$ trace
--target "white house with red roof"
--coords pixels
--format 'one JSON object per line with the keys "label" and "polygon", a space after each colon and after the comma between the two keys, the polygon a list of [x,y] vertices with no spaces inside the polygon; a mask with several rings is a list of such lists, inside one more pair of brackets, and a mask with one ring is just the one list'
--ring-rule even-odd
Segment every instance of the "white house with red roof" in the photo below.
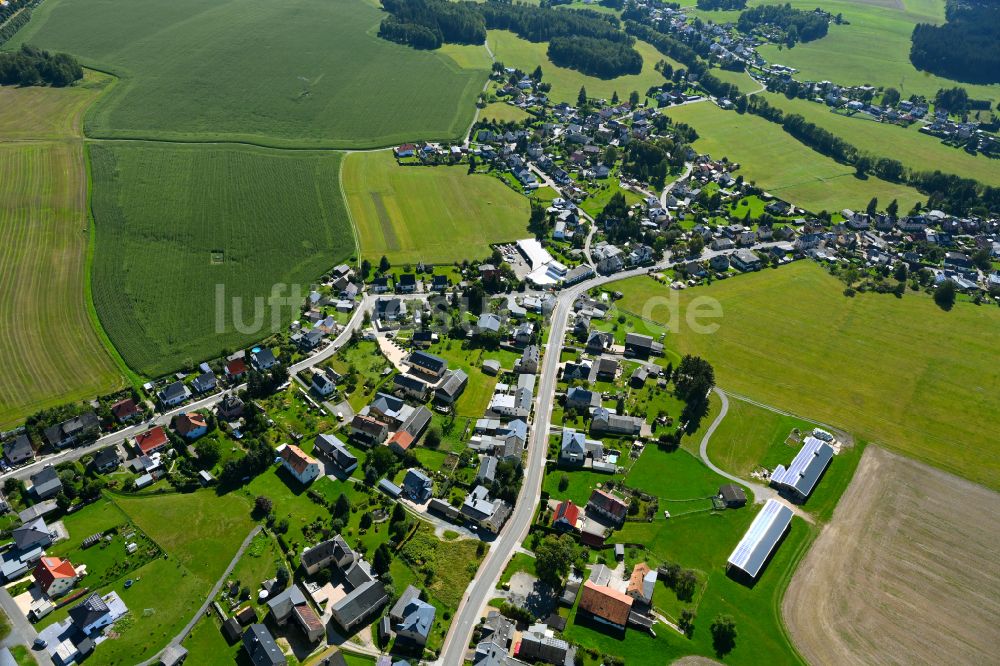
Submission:
{"label": "white house with red roof", "polygon": [[79,577],[78,572],[69,560],[57,557],[41,557],[34,570],[33,576],[36,583],[41,590],[50,597],[59,597],[73,588]]}
{"label": "white house with red roof", "polygon": [[322,473],[322,469],[318,460],[305,453],[297,446],[288,444],[283,444],[276,449],[285,469],[304,485],[308,485]]}
{"label": "white house with red roof", "polygon": [[137,448],[142,455],[149,455],[160,451],[166,448],[169,444],[169,439],[162,426],[157,426],[149,430],[136,436],[134,441]]}

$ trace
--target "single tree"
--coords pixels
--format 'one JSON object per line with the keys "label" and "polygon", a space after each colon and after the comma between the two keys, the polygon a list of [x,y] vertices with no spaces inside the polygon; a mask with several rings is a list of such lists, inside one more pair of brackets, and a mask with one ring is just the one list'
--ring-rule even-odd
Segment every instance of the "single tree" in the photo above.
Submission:
{"label": "single tree", "polygon": [[379,265],[379,273],[385,273],[392,267],[389,261],[385,255],[383,255],[380,260]]}
{"label": "single tree", "polygon": [[718,656],[723,656],[731,652],[735,645],[737,634],[735,623],[732,617],[725,615],[718,615],[711,625],[710,630],[713,640],[713,646]]}
{"label": "single tree", "polygon": [[584,106],[587,102],[587,93],[585,87],[582,85],[578,94],[578,106]]}
{"label": "single tree", "polygon": [[954,305],[956,298],[956,289],[954,281],[950,279],[945,279],[937,286],[934,292],[934,299],[938,306],[944,310],[950,310]]}
{"label": "single tree", "polygon": [[878,202],[877,197],[873,197],[869,202],[866,208],[866,213],[869,215],[873,215],[877,212]]}
{"label": "single tree", "polygon": [[638,91],[632,91],[629,96],[630,105],[635,106],[639,105],[640,99],[640,95]]}

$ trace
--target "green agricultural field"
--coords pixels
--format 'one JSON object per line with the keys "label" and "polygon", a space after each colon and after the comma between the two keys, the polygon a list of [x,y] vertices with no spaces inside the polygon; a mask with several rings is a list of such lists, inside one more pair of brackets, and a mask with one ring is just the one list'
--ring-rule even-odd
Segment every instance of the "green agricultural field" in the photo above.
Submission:
{"label": "green agricultural field", "polygon": [[908,210],[921,196],[919,192],[907,186],[887,182],[873,177],[863,180],[856,178],[852,167],[840,164],[802,144],[777,125],[754,115],[726,111],[708,102],[664,110],[672,119],[692,125],[700,135],[694,146],[698,152],[711,154],[715,158],[727,157],[741,165],[740,173],[769,192],[794,204],[816,212],[824,209],[832,211],[848,207],[863,208],[873,195],[886,202],[897,198],[901,209]]}
{"label": "green agricultural field", "polygon": [[[996,372],[995,332],[1000,324],[1000,309],[960,303],[950,312],[941,311],[926,294],[907,292],[902,299],[867,293],[845,298],[842,284],[811,261],[798,263],[716,283],[710,287],[685,290],[678,296],[681,313],[696,296],[716,298],[724,310],[716,334],[696,335],[684,324],[666,341],[681,353],[701,354],[714,365],[719,386],[777,407],[837,426],[861,439],[882,445],[992,488],[1000,488],[1000,469],[993,404],[1000,388],[1000,376]],[[654,297],[670,297],[670,290],[643,276],[618,284],[625,296],[618,306],[658,320],[668,317],[665,307],[650,308]]]}
{"label": "green agricultural field", "polygon": [[0,255],[0,328],[3,332],[0,348],[0,429],[5,429],[34,411],[112,391],[122,385],[122,377],[93,327],[86,301],[86,265],[88,246],[88,220],[86,210],[86,174],[80,124],[83,111],[105,88],[110,78],[89,73],[81,85],[66,89],[0,87],[0,212],[0,235],[5,240]]}
{"label": "green agricultural field", "polygon": [[906,128],[887,123],[878,123],[863,115],[847,116],[832,112],[826,105],[800,99],[789,100],[783,95],[767,93],[763,94],[771,105],[782,108],[786,113],[796,113],[865,151],[875,155],[897,159],[905,166],[918,171],[935,169],[975,179],[989,185],[1000,186],[1000,162],[982,155],[970,155],[962,149],[945,145],[937,138],[918,131],[919,123]]}
{"label": "green agricultural field", "polygon": [[533,71],[537,65],[541,65],[543,74],[542,80],[553,85],[549,97],[554,102],[567,102],[575,105],[581,85],[586,87],[588,97],[610,99],[616,90],[621,99],[626,100],[633,90],[643,95],[652,86],[659,86],[665,81],[662,75],[653,68],[659,60],[668,60],[675,69],[683,66],[661,54],[646,42],[636,41],[635,48],[643,58],[643,69],[638,75],[628,75],[610,79],[604,79],[588,76],[572,69],[559,67],[549,60],[547,54],[548,42],[535,43],[527,41],[508,31],[489,30],[487,41],[497,60],[509,67],[515,67],[527,72]]}
{"label": "green agricultural field", "polygon": [[[909,61],[910,37],[916,22],[939,23],[944,21],[944,0],[908,0],[904,2],[875,3],[868,0],[828,0],[821,5],[824,10],[842,14],[851,25],[831,26],[827,36],[816,41],[797,45],[792,49],[781,49],[776,45],[765,45],[758,50],[769,62],[791,66],[801,70],[797,78],[812,80],[828,80],[845,85],[871,84],[897,87],[905,98],[914,93],[932,98],[938,89],[958,85],[954,81],[916,70]],[[968,90],[971,97],[992,100],[995,107],[1000,98],[1000,85],[974,85],[960,84]],[[816,3],[812,0],[790,0],[792,6],[807,10],[815,9]],[[766,4],[771,0],[752,0],[751,5]]]}
{"label": "green agricultural field", "polygon": [[399,167],[389,151],[350,154],[344,161],[343,188],[352,219],[357,229],[362,255],[377,264],[383,254],[394,264],[421,262],[444,263],[489,256],[491,243],[514,240],[525,236],[530,210],[528,200],[496,179],[482,174],[468,175],[466,166],[416,167]]}
{"label": "green agricultural field", "polygon": [[296,318],[301,300],[288,304],[269,301],[276,284],[279,296],[287,298],[296,284],[303,299],[311,282],[332,266],[348,258],[355,251],[338,184],[341,155],[334,153],[286,152],[239,146],[190,146],[108,142],[89,145],[94,189],[92,207],[96,225],[96,249],[93,276],[94,302],[104,328],[131,368],[153,377],[262,338]]}
{"label": "green agricultural field", "polygon": [[36,8],[30,24],[20,31],[8,47],[26,43],[74,54],[89,65],[115,73],[122,80],[87,116],[87,135],[96,137],[207,141],[226,140],[295,147],[376,147],[417,139],[460,139],[472,119],[475,99],[487,78],[489,63],[479,47],[451,47],[441,52],[420,51],[378,39],[376,32],[383,12],[363,0],[294,0],[278,3],[261,0],[180,0],[168,3],[140,0],[123,3],[100,0],[54,0]]}

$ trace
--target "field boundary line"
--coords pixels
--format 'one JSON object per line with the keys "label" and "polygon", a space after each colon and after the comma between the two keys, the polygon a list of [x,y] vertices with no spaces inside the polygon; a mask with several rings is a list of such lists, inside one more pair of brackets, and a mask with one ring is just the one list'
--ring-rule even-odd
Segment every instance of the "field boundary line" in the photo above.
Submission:
{"label": "field boundary line", "polygon": [[84,166],[86,187],[86,210],[88,226],[88,238],[84,266],[84,295],[85,307],[93,329],[105,349],[113,362],[119,369],[127,381],[141,394],[142,381],[141,376],[130,367],[113,344],[102,324],[94,302],[92,274],[96,247],[96,221],[93,214],[92,205],[92,173],[89,147],[87,141],[82,141],[82,154]]}
{"label": "field boundary line", "polygon": [[349,154],[346,154],[340,161],[338,172],[338,184],[342,201],[347,212],[348,220],[350,224],[355,247],[356,261],[357,267],[360,273],[361,261],[362,263],[361,249],[357,226],[347,196],[343,181],[343,175],[346,164],[349,158]]}

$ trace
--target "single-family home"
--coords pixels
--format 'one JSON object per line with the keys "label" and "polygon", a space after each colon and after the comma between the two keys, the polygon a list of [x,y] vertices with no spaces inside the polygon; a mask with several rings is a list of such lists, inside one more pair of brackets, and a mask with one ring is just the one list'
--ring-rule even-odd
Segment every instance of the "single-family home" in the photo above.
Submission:
{"label": "single-family home", "polygon": [[444,374],[448,367],[447,361],[440,357],[422,350],[418,350],[411,353],[407,359],[407,362],[413,372],[430,379],[430,381],[435,382],[439,380]]}
{"label": "single-family home", "polygon": [[318,434],[314,441],[314,452],[325,457],[338,466],[344,474],[350,474],[357,468],[358,460],[354,454],[349,450],[346,444],[335,435],[331,434]]}
{"label": "single-family home", "polygon": [[3,445],[3,451],[4,457],[8,464],[12,466],[17,466],[34,460],[34,453],[28,436],[24,434],[20,434]]}
{"label": "single-family home", "polygon": [[188,440],[193,440],[207,433],[208,425],[206,417],[200,413],[196,412],[187,412],[179,415],[175,418],[174,427],[181,436]]}
{"label": "single-family home", "polygon": [[99,433],[100,425],[99,419],[94,411],[89,411],[44,429],[44,434],[47,441],[53,448],[62,448],[73,445],[82,440],[95,436]]}
{"label": "single-family home", "polygon": [[585,434],[574,429],[570,428],[563,428],[559,457],[559,463],[566,465],[581,465],[584,463],[586,456]]}
{"label": "single-family home", "polygon": [[750,250],[745,248],[738,250],[731,255],[731,262],[734,267],[743,272],[758,271],[761,267],[762,263],[759,257]]}
{"label": "single-family home", "polygon": [[164,450],[169,444],[169,439],[162,425],[154,427],[138,435],[134,439],[135,445],[141,455],[148,456],[154,453]]}
{"label": "single-family home", "polygon": [[428,639],[436,614],[436,607],[417,598],[409,600],[401,612],[402,618],[396,626],[397,637],[410,644],[424,647]]}
{"label": "single-family home", "polygon": [[307,575],[312,575],[321,569],[330,566],[335,566],[340,570],[345,570],[351,567],[358,559],[357,555],[340,534],[303,551],[300,562]]}
{"label": "single-family home", "polygon": [[624,348],[625,356],[629,358],[640,358],[645,359],[651,356],[658,356],[663,354],[663,344],[656,341],[650,336],[634,333],[627,333]]}
{"label": "single-family home", "polygon": [[269,611],[275,622],[280,627],[286,625],[290,619],[294,619],[310,642],[314,642],[320,639],[325,633],[325,628],[323,623],[309,604],[305,595],[297,584],[293,583],[284,590],[270,598],[267,602]]}
{"label": "single-family home", "polygon": [[464,390],[468,383],[468,375],[462,369],[455,369],[447,372],[442,382],[435,390],[435,399],[440,402],[446,404],[452,404],[457,400]]}
{"label": "single-family home", "polygon": [[610,520],[615,524],[620,526],[624,522],[627,515],[628,505],[625,501],[610,493],[599,489],[594,489],[591,494],[586,507],[587,511],[594,513]]}
{"label": "single-family home", "polygon": [[572,531],[576,529],[580,514],[580,508],[570,500],[564,500],[558,504],[553,514],[552,523],[552,527],[557,530]]}
{"label": "single-family home", "polygon": [[426,400],[430,388],[428,383],[419,378],[409,374],[396,374],[393,380],[393,385],[397,391],[421,401]]}
{"label": "single-family home", "polygon": [[320,475],[322,470],[318,460],[305,453],[297,446],[290,444],[282,444],[277,448],[277,452],[282,461],[283,466],[300,484],[307,485]]}
{"label": "single-family home", "polygon": [[70,560],[57,557],[41,557],[33,572],[33,577],[38,587],[47,595],[52,598],[59,597],[73,588],[79,577],[77,572]]}
{"label": "single-family home", "polygon": [[374,579],[370,579],[355,588],[344,597],[332,605],[330,609],[331,617],[343,631],[350,633],[379,612],[389,601],[388,595],[382,583]]}
{"label": "single-family home", "polygon": [[406,497],[419,504],[428,501],[433,493],[433,481],[421,470],[417,468],[409,468],[404,478],[402,488]]}
{"label": "single-family home", "polygon": [[130,398],[126,398],[116,402],[111,406],[110,411],[118,423],[126,423],[140,418],[141,414],[134,399]]}
{"label": "single-family home", "polygon": [[42,469],[30,477],[32,494],[40,500],[55,496],[61,492],[63,488],[62,483],[55,469],[52,465],[45,465]]}
{"label": "single-family home", "polygon": [[180,404],[191,397],[191,390],[181,381],[175,381],[162,389],[157,393],[159,401],[163,407],[172,407]]}
{"label": "single-family home", "polygon": [[273,352],[270,348],[254,348],[250,354],[250,362],[253,367],[259,371],[266,371],[277,365],[278,361]]}
{"label": "single-family home", "polygon": [[240,380],[246,375],[247,367],[245,359],[241,357],[242,358],[233,358],[226,361],[225,368],[225,374],[230,381],[235,381]]}
{"label": "single-family home", "polygon": [[323,372],[317,371],[313,373],[311,385],[311,389],[318,395],[325,397],[330,395],[336,390],[336,384]]}
{"label": "single-family home", "polygon": [[242,644],[252,666],[286,666],[287,660],[268,629],[264,624],[255,623],[249,626],[243,635]]}
{"label": "single-family home", "polygon": [[214,372],[209,371],[201,374],[192,381],[192,386],[197,393],[205,393],[214,390],[217,385],[217,380]]}
{"label": "single-family home", "polygon": [[120,466],[121,460],[116,446],[109,446],[95,453],[92,459],[92,463],[93,469],[100,473],[107,473],[116,469]]}
{"label": "single-family home", "polygon": [[591,619],[619,630],[624,630],[627,624],[633,602],[633,598],[624,593],[609,587],[598,585],[588,579],[584,584],[578,610]]}

